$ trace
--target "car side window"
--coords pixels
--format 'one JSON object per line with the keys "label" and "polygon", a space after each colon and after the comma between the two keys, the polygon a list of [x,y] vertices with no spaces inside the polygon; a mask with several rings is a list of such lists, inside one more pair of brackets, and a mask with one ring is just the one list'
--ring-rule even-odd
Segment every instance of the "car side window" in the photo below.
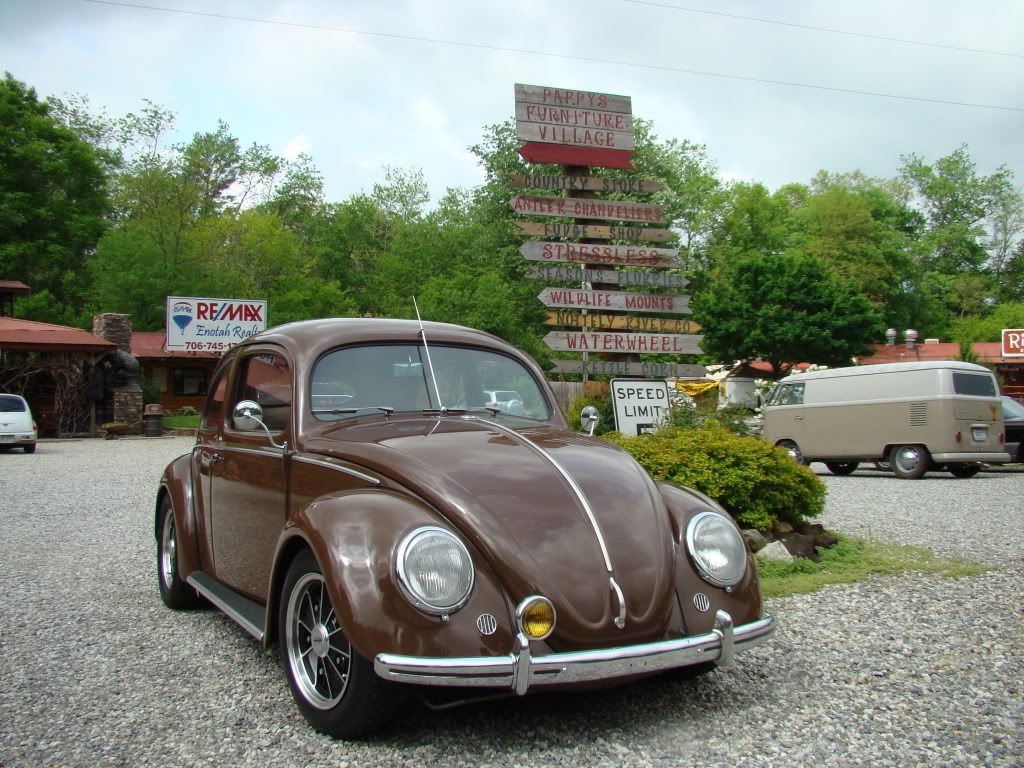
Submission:
{"label": "car side window", "polygon": [[790,405],[801,405],[804,401],[804,384],[787,384],[780,386],[777,393],[773,398],[770,404],[773,406]]}
{"label": "car side window", "polygon": [[279,432],[287,429],[290,419],[292,400],[292,386],[290,368],[284,357],[275,353],[264,352],[251,355],[242,360],[237,395],[233,401],[251,400],[260,405],[263,412],[263,421],[271,432]]}
{"label": "car side window", "polygon": [[221,369],[210,391],[200,428],[204,431],[212,431],[217,429],[223,424],[224,414],[224,402],[227,378],[227,372],[231,366],[227,366]]}

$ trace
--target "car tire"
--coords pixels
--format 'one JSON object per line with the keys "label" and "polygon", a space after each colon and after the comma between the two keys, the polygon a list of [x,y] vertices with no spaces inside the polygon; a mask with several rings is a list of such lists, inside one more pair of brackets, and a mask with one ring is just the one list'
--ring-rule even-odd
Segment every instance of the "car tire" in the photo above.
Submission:
{"label": "car tire", "polygon": [[203,606],[204,602],[191,586],[179,578],[177,550],[177,531],[169,495],[164,495],[161,501],[158,518],[157,561],[157,572],[161,598],[166,606],[175,610],[184,610]]}
{"label": "car tire", "polygon": [[36,449],[36,443],[34,443],[23,446],[24,453],[31,454],[35,453]]}
{"label": "car tire", "polygon": [[806,466],[808,463],[805,459],[799,447],[795,442],[786,440],[777,444],[777,447],[784,448],[797,464]]}
{"label": "car tire", "polygon": [[826,466],[832,474],[837,475],[844,476],[852,474],[859,466],[859,462],[825,462]]}
{"label": "car tire", "polygon": [[305,719],[318,731],[339,739],[358,739],[372,734],[389,719],[397,703],[396,688],[377,676],[371,662],[356,652],[339,624],[321,569],[312,553],[305,549],[292,562],[285,578],[279,602],[278,629],[279,654],[287,673],[292,694]]}
{"label": "car tire", "polygon": [[890,454],[890,462],[893,472],[898,479],[918,479],[924,475],[930,464],[930,454],[923,445],[895,445]]}
{"label": "car tire", "polygon": [[971,478],[980,472],[981,468],[980,464],[976,463],[958,463],[949,463],[946,468],[951,474],[958,478]]}

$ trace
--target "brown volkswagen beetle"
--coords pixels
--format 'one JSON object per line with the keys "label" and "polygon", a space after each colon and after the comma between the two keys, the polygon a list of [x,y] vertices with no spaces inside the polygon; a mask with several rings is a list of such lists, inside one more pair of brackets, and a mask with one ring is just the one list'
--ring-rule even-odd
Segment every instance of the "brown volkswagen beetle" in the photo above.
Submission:
{"label": "brown volkswagen beetle", "polygon": [[[157,495],[155,522],[159,584],[164,603],[177,610],[210,601],[265,645],[277,641],[296,703],[313,727],[339,738],[360,738],[385,722],[401,693],[458,689],[461,700],[562,687],[606,685],[686,666],[697,672],[732,663],[735,651],[763,642],[775,627],[765,614],[755,572],[737,527],[719,505],[696,491],[653,482],[630,455],[604,440],[570,431],[538,366],[527,356],[489,334],[453,325],[377,319],[324,319],[284,325],[253,336],[226,353],[214,374],[194,449],[167,466]],[[516,392],[514,410],[492,399],[493,392]]]}

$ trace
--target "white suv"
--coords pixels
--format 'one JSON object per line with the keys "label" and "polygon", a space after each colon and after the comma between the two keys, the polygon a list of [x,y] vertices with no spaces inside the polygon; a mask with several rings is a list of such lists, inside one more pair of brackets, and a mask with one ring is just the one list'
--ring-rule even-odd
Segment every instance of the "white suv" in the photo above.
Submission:
{"label": "white suv", "polygon": [[34,453],[36,449],[37,427],[28,404],[23,397],[13,394],[0,394],[0,448],[19,446],[27,453]]}

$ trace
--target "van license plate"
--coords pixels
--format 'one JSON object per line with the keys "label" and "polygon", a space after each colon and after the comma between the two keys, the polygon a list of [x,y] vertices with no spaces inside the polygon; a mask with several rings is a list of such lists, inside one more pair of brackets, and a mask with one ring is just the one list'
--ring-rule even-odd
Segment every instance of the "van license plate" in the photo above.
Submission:
{"label": "van license plate", "polygon": [[974,442],[981,443],[987,442],[987,429],[982,427],[972,427],[972,437]]}

